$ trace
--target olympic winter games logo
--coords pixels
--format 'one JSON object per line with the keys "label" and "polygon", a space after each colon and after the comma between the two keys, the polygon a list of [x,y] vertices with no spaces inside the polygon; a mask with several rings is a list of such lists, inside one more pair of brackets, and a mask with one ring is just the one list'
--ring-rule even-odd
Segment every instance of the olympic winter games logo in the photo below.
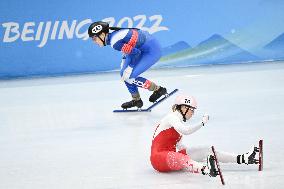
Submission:
{"label": "olympic winter games logo", "polygon": [[96,25],[92,30],[92,32],[96,34],[102,31],[103,28],[102,25]]}

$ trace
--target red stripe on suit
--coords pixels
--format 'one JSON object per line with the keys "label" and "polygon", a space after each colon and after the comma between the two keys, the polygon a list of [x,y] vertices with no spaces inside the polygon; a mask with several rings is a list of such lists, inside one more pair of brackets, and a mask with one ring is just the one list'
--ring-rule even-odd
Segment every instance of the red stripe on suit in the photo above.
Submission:
{"label": "red stripe on suit", "polygon": [[136,30],[132,30],[132,34],[131,38],[128,43],[124,44],[121,50],[123,52],[127,54],[129,54],[135,46],[138,38],[138,32]]}

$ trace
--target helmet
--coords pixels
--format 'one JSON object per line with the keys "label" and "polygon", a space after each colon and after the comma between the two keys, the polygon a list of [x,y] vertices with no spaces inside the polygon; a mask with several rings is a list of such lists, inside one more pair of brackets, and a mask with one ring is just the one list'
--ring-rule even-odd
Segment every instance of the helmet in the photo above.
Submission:
{"label": "helmet", "polygon": [[[197,104],[196,99],[192,96],[182,95],[180,95],[176,97],[175,102],[175,103],[172,108],[174,110],[172,111],[178,110],[179,110],[179,111],[183,117],[183,120],[185,123],[188,118],[186,118],[186,115],[190,108],[196,109],[197,108]],[[181,105],[184,105],[188,107],[184,113],[181,109]]]}
{"label": "helmet", "polygon": [[176,97],[175,101],[175,105],[185,105],[195,109],[197,108],[197,103],[196,99],[192,96],[182,95],[180,95]]}
{"label": "helmet", "polygon": [[109,33],[109,24],[107,22],[99,21],[97,22],[95,22],[90,25],[88,29],[88,33],[89,37],[99,36],[102,33]]}

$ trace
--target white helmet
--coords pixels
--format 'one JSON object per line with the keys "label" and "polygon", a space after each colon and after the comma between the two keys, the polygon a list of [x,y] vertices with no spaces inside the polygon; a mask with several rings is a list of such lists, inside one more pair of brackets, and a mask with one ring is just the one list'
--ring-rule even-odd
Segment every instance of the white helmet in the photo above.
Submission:
{"label": "white helmet", "polygon": [[182,95],[180,95],[176,97],[175,101],[175,105],[183,105],[190,106],[192,108],[196,109],[197,107],[197,103],[196,99],[192,96]]}

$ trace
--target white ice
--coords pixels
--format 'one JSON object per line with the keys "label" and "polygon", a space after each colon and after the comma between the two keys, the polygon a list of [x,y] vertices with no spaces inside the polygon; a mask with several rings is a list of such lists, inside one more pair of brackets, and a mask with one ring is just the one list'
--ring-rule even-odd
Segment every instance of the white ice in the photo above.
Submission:
{"label": "white ice", "polygon": [[[0,81],[0,189],[72,189],[117,188],[122,189],[147,188],[152,189],[169,188],[173,189],[190,188],[223,188],[218,178],[211,178],[186,172],[158,173],[151,166],[149,159],[152,135],[159,120],[169,112],[175,96],[171,97],[157,107],[150,113],[124,113],[118,114],[112,113],[113,109],[119,108],[121,103],[130,99],[127,89],[120,80],[118,73],[107,73],[90,75],[37,79],[6,81]],[[283,137],[284,127],[284,64],[280,62],[269,63],[209,66],[172,69],[152,70],[143,75],[170,89],[179,88],[181,93],[194,95],[199,103],[199,109],[191,123],[199,121],[203,113],[207,112],[211,116],[208,125],[192,135],[184,137],[184,143],[190,146],[214,145],[216,149],[238,153],[244,153],[260,139],[264,139],[264,172],[258,172],[256,164],[251,166],[232,164],[222,166],[227,188],[239,189],[250,188],[282,188],[284,184],[284,164],[283,160],[284,152],[284,141]],[[140,90],[146,107],[150,105],[148,98],[151,92]]]}

